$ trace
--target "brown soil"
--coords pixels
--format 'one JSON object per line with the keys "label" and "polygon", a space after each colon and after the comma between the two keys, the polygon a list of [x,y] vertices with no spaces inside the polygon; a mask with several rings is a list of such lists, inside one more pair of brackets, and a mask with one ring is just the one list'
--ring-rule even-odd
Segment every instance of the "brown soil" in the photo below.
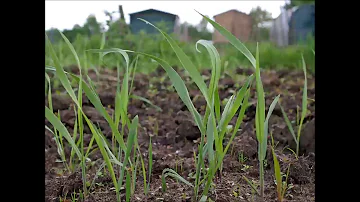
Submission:
{"label": "brown soil", "polygon": [[[133,99],[129,104],[129,113],[133,116],[138,115],[141,126],[138,133],[138,139],[147,169],[149,137],[152,136],[153,156],[153,169],[150,190],[147,196],[144,195],[142,175],[138,175],[136,189],[131,201],[191,201],[193,194],[193,188],[167,177],[168,188],[164,194],[161,190],[161,174],[164,168],[177,169],[180,175],[192,182],[188,176],[194,172],[194,165],[193,152],[196,148],[200,133],[186,108],[174,90],[164,71],[160,70],[149,75],[136,74],[133,93],[146,98],[162,109],[162,111],[157,110],[146,103]],[[278,144],[276,150],[283,172],[286,172],[286,166],[291,162],[291,166],[288,183],[293,186],[287,191],[284,201],[315,201],[315,101],[309,99],[308,104],[309,112],[304,121],[304,127],[300,142],[300,155],[298,159],[285,148],[290,146],[295,152],[295,144],[282,116],[280,108],[276,107],[269,122],[269,128]],[[224,160],[224,166],[221,180],[217,178],[215,189],[211,190],[210,198],[214,201],[261,201],[242,176],[259,183],[259,176],[257,154],[257,144],[254,126],[256,96],[253,88],[250,100],[251,105],[248,109],[241,128],[233,142],[233,146]],[[71,194],[82,189],[81,171],[70,174],[66,173],[63,164],[58,162],[59,157],[53,135],[45,129],[45,167],[46,201],[60,201],[60,197],[66,201],[71,201]],[[265,71],[261,74],[266,94],[266,106],[269,107],[273,99],[277,94],[281,94],[280,101],[291,121],[296,120],[297,105],[301,107],[303,80],[303,72],[283,72]],[[98,84],[96,76],[93,72],[88,73],[96,84],[102,102],[111,115],[114,110],[114,99],[116,88],[116,71],[102,70]],[[94,202],[117,201],[111,179],[104,171],[102,176],[97,177],[94,185],[86,199],[78,201]],[[55,113],[60,111],[61,119],[72,135],[75,117],[71,102],[67,94],[58,94],[54,91],[52,99]],[[276,187],[274,180],[273,160],[269,146],[267,157],[267,164],[265,168],[265,201],[277,201]],[[94,123],[98,123],[104,135],[111,140],[111,131],[106,121],[95,109],[86,98],[83,99],[84,111]],[[220,94],[221,100],[230,97],[232,91],[238,89],[244,81],[240,76],[234,80],[226,74],[220,81]],[[195,100],[195,106],[203,115],[205,101],[192,83],[187,83],[191,98]],[[89,156],[94,163],[87,171],[88,181],[92,181],[101,163],[101,156],[98,152]],[[315,99],[314,77],[308,75],[308,98]],[[84,143],[85,147],[89,144],[91,137],[91,131],[85,127]],[[236,75],[248,75],[252,71],[239,69]],[[247,159],[244,163],[239,160],[240,153]],[[66,144],[65,153],[69,155],[70,147]],[[122,200],[125,201],[125,190],[122,190]],[[45,119],[45,124],[51,128],[51,124]],[[202,72],[209,77],[209,71]],[[158,125],[158,133],[153,129]],[[47,97],[44,98],[47,106]]]}

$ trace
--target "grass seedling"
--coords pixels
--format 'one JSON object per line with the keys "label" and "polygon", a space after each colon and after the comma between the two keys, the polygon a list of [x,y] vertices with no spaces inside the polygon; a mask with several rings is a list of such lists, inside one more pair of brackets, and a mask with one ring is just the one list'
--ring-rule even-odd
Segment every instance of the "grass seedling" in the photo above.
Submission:
{"label": "grass seedling", "polygon": [[[217,31],[222,35],[227,38],[230,43],[237,49],[245,55],[249,60],[255,69],[256,88],[257,96],[256,119],[255,117],[256,134],[258,142],[258,155],[260,167],[260,196],[263,197],[264,193],[264,161],[266,154],[267,143],[268,133],[268,121],[277,102],[279,98],[279,95],[275,98],[270,106],[266,119],[265,118],[265,99],[263,87],[261,80],[260,72],[259,49],[257,44],[256,55],[256,60],[248,49],[233,35],[227,30],[220,25],[204,16],[201,14],[208,22],[212,24]],[[235,127],[235,132],[238,129]]]}
{"label": "grass seedling", "polygon": [[304,119],[307,113],[307,99],[308,101],[307,94],[307,79],[306,66],[305,61],[303,55],[302,58],[302,63],[304,75],[304,83],[302,99],[302,104],[301,117],[298,124],[298,129],[297,134],[296,136],[292,125],[285,111],[280,103],[279,104],[281,110],[285,121],[292,136],[296,144],[296,156],[300,155],[299,154],[299,144],[302,126]]}
{"label": "grass seedling", "polygon": [[[147,23],[156,28],[163,35],[174,51],[182,64],[189,74],[192,80],[200,90],[206,101],[206,110],[204,119],[196,110],[189,96],[189,94],[184,82],[175,70],[165,61],[150,54],[128,51],[146,56],[158,62],[164,69],[167,73],[181,99],[187,107],[193,116],[198,127],[202,135],[199,147],[199,153],[196,159],[196,163],[195,184],[193,185],[187,181],[171,169],[165,169],[162,176],[163,184],[163,192],[166,188],[165,177],[170,176],[189,185],[194,187],[194,192],[195,200],[198,200],[198,192],[201,184],[205,183],[203,192],[201,195],[200,201],[206,200],[211,185],[216,173],[221,169],[222,161],[238,130],[244,116],[245,110],[248,105],[248,100],[250,92],[249,90],[253,76],[249,77],[242,88],[231,97],[227,103],[224,110],[221,115],[220,108],[220,102],[217,87],[220,76],[221,69],[220,64],[221,64],[219,55],[216,49],[210,42],[203,40],[199,40],[196,44],[196,49],[199,44],[205,47],[209,54],[212,66],[212,73],[209,86],[208,88],[198,70],[189,58],[168,34],[159,29],[155,26],[145,21]],[[224,149],[223,143],[229,123],[240,107],[240,112],[237,121],[228,143]],[[207,154],[209,161],[209,166],[205,170],[204,159]],[[204,139],[207,139],[206,145]]]}
{"label": "grass seedling", "polygon": [[289,174],[290,169],[290,165],[289,164],[288,168],[285,181],[282,181],[283,176],[282,175],[279,162],[276,155],[275,151],[274,140],[272,135],[271,133],[272,145],[272,152],[274,163],[274,171],[276,183],[277,189],[277,197],[279,202],[282,202],[284,198],[284,196],[288,186],[287,185],[287,181]]}
{"label": "grass seedling", "polygon": [[[76,106],[78,110],[78,122],[80,127],[82,124],[82,117],[84,118],[106,163],[108,170],[113,181],[117,197],[117,201],[120,201],[120,190],[124,176],[126,167],[127,164],[132,165],[129,157],[135,142],[137,134],[138,120],[137,115],[131,122],[129,119],[127,114],[128,94],[128,55],[124,52],[117,52],[122,54],[126,62],[126,70],[121,91],[117,91],[117,97],[115,105],[115,120],[112,119],[107,112],[102,104],[100,99],[94,89],[82,79],[82,73],[78,76],[64,71],[62,66],[54,51],[50,42],[47,38],[49,48],[55,68],[45,68],[49,70],[55,71],[62,84]],[[105,138],[92,122],[82,110],[82,94],[83,90],[89,100],[106,120],[110,126],[119,146],[119,153],[124,153],[125,157],[121,163],[121,159],[116,157],[116,152],[111,151]],[[72,148],[74,148],[78,157],[80,158],[83,176],[84,192],[86,193],[85,170],[85,159],[82,135],[80,132],[81,147],[80,151],[65,127],[56,117],[49,108],[45,107],[46,117],[57,130],[61,129],[61,132],[70,144]],[[128,125],[129,131],[126,145],[123,139],[123,132],[121,135],[118,129],[120,119],[122,122],[122,126]],[[76,96],[66,75],[69,75],[79,83],[78,96]],[[64,39],[71,50],[78,64],[81,73],[80,61],[71,43],[67,40],[65,36],[61,33]],[[114,170],[113,163],[119,166],[120,172],[117,179]],[[82,126],[80,131],[84,131]]]}

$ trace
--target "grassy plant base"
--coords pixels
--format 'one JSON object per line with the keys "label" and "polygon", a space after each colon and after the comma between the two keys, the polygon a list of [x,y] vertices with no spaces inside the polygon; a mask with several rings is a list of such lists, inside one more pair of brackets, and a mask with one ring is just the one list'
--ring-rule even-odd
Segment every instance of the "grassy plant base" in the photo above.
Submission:
{"label": "grassy plant base", "polygon": [[[164,194],[161,189],[161,174],[164,168],[170,168],[175,170],[188,181],[194,182],[193,176],[195,169],[193,155],[199,141],[200,133],[190,114],[172,87],[168,77],[160,69],[148,75],[136,74],[134,82],[134,94],[148,99],[163,110],[162,112],[140,100],[131,100],[128,111],[132,115],[139,115],[139,122],[141,126],[138,132],[138,139],[141,151],[147,167],[149,137],[152,136],[153,156],[153,171],[148,195],[144,196],[142,175],[138,173],[135,191],[131,201],[192,201],[193,188],[171,178],[167,179],[167,190]],[[257,156],[257,145],[254,122],[256,105],[255,88],[253,87],[249,101],[250,105],[246,112],[246,116],[224,162],[221,179],[216,179],[216,186],[209,190],[211,201],[261,201],[244,178],[251,180],[255,185],[259,184],[259,168]],[[285,172],[287,164],[292,163],[288,183],[292,185],[285,195],[285,201],[315,201],[315,188],[314,131],[311,124],[315,118],[315,101],[309,100],[308,113],[304,120],[304,133],[301,137],[300,154],[298,159],[288,150],[283,148],[289,147],[295,150],[296,146],[283,118],[281,110],[276,106],[269,121],[269,128],[272,133],[277,144],[276,151],[282,171]],[[46,190],[45,201],[72,201],[72,195],[81,202],[79,192],[83,187],[81,177],[81,172],[66,173],[63,164],[57,161],[59,158],[55,142],[52,139],[53,135],[46,130],[45,135],[46,160],[45,165],[45,178]],[[278,72],[270,71],[265,71],[261,73],[266,97],[266,105],[267,109],[276,95],[281,94],[280,100],[291,121],[296,121],[297,106],[301,106],[303,79],[303,72],[285,71]],[[100,176],[95,174],[102,163],[101,155],[98,151],[90,155],[91,162],[87,171],[88,183],[97,176],[89,195],[85,201],[90,202],[117,201],[111,178],[106,171],[102,171]],[[116,71],[102,70],[98,81],[95,73],[88,73],[96,85],[100,98],[110,115],[114,112],[114,103],[116,88]],[[250,75],[250,70],[237,69],[236,72],[228,72],[220,79],[219,88],[221,100],[228,97],[243,84],[245,76]],[[71,134],[74,126],[74,112],[70,107],[72,102],[67,96],[60,93],[63,89],[54,89],[53,98],[54,111],[60,111],[61,119]],[[265,174],[265,201],[277,201],[276,186],[274,182],[273,160],[269,146],[264,168]],[[84,112],[93,122],[98,124],[107,138],[111,141],[111,130],[106,122],[84,96],[83,105]],[[195,106],[201,114],[205,113],[203,107],[206,103],[203,97],[199,97],[199,90],[191,83],[187,83],[191,99],[193,99]],[[314,77],[308,76],[308,97],[313,100],[315,96],[314,83]],[[85,127],[84,145],[88,145],[91,138],[89,129]],[[69,156],[70,149],[68,144],[65,148],[65,153]],[[125,190],[121,190],[123,202],[125,200]],[[211,77],[206,70],[202,74]],[[184,78],[184,74],[179,69],[179,74]],[[53,127],[45,120],[46,126]],[[234,126],[236,118],[230,122]]]}

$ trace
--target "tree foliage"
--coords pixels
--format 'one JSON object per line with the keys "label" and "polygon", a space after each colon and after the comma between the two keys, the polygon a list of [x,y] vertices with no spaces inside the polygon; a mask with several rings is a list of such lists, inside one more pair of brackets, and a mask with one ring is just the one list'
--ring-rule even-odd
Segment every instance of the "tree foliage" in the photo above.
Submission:
{"label": "tree foliage", "polygon": [[287,9],[293,8],[294,7],[303,5],[308,4],[314,4],[315,2],[315,0],[290,0],[290,3],[286,4],[285,7]]}
{"label": "tree foliage", "polygon": [[252,20],[252,39],[256,41],[265,40],[269,39],[269,32],[270,32],[268,28],[264,27],[264,23],[268,22],[273,20],[272,15],[271,13],[265,10],[258,6],[258,7],[252,9],[249,15],[251,16]]}

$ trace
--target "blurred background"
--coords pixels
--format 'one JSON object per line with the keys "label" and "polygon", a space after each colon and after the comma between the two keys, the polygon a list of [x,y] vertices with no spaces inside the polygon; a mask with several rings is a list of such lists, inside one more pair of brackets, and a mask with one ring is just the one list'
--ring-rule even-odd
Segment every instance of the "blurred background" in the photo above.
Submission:
{"label": "blurred background", "polygon": [[[301,54],[303,54],[309,71],[314,73],[315,65],[315,59],[313,53],[315,49],[315,1],[290,1],[165,1],[50,1],[46,1],[45,30],[54,46],[63,65],[67,66],[75,64],[75,60],[59,33],[60,30],[73,44],[80,57],[82,65],[88,68],[103,66],[115,69],[117,60],[114,55],[107,57],[100,61],[98,55],[85,51],[89,49],[99,49],[104,40],[104,48],[117,48],[145,52],[167,60],[172,66],[181,66],[175,54],[159,32],[136,18],[142,18],[154,24],[171,35],[185,52],[196,63],[199,68],[210,68],[209,55],[196,52],[195,43],[200,39],[211,40],[220,53],[223,65],[227,68],[250,67],[251,63],[208,23],[195,10],[207,16],[224,27],[243,42],[254,55],[256,50],[256,43],[259,42],[260,60],[260,67],[268,69],[301,69]],[[140,71],[152,71],[158,65],[143,57],[138,64]],[[50,62],[50,57],[46,56],[46,62]]]}

